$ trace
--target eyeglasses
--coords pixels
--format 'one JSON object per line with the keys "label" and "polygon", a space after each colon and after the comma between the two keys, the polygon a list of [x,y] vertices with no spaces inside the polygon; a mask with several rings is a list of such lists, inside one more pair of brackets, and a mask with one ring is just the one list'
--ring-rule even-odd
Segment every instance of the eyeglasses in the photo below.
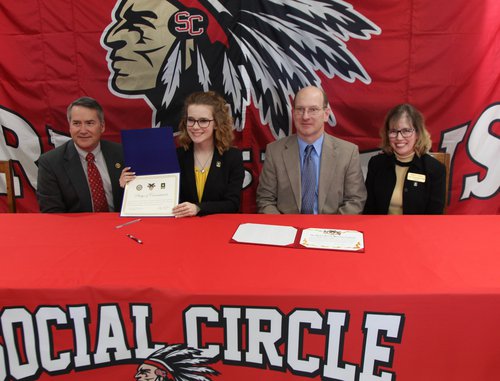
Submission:
{"label": "eyeglasses", "polygon": [[197,124],[201,129],[205,129],[209,127],[210,123],[215,119],[208,119],[204,118],[196,119],[189,117],[186,119],[186,123],[187,127],[193,127]]}
{"label": "eyeglasses", "polygon": [[315,116],[320,115],[318,114],[326,108],[322,107],[315,107],[317,106],[309,107],[302,107],[300,106],[295,108],[294,107],[293,111],[296,115],[301,116],[303,116],[306,112],[311,116]]}
{"label": "eyeglasses", "polygon": [[395,140],[400,132],[403,138],[408,138],[412,136],[415,130],[414,128],[405,128],[400,130],[390,129],[388,132],[389,139],[390,138]]}

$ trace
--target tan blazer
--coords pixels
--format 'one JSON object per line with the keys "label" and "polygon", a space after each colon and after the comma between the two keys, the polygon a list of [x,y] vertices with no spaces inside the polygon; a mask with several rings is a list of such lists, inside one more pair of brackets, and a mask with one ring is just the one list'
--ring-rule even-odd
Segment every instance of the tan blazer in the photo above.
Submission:
{"label": "tan blazer", "polygon": [[[321,157],[318,199],[318,213],[323,214],[361,214],[366,200],[366,190],[360,164],[359,152],[356,145],[334,137],[325,133],[324,138]],[[257,191],[257,205],[259,213],[279,214],[299,214],[301,209],[301,191],[300,160],[297,136],[293,135],[268,144],[266,149],[265,160],[259,180]]]}

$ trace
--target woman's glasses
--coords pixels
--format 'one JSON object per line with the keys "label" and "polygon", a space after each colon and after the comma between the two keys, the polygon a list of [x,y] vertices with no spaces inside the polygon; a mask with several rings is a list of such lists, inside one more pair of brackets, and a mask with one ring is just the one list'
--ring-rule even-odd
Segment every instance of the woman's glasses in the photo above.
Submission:
{"label": "woman's glasses", "polygon": [[408,138],[412,136],[415,130],[414,128],[405,128],[400,130],[390,129],[388,132],[388,137],[392,139],[396,139],[399,133],[400,133],[403,138]]}
{"label": "woman's glasses", "polygon": [[209,119],[203,118],[197,119],[189,117],[186,119],[186,123],[187,127],[194,127],[197,123],[200,128],[204,129],[208,128],[210,124],[214,119]]}

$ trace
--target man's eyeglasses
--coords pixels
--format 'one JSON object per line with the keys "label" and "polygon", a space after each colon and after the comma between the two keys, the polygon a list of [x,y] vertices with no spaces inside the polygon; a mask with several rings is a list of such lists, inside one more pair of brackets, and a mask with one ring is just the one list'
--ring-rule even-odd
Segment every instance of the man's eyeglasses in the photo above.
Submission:
{"label": "man's eyeglasses", "polygon": [[295,107],[293,110],[294,114],[301,116],[305,114],[307,112],[308,115],[315,116],[319,115],[320,112],[324,110],[324,108],[318,107],[312,106],[314,107],[302,107],[298,106],[300,107]]}
{"label": "man's eyeglasses", "polygon": [[414,128],[405,128],[400,130],[390,129],[388,132],[389,139],[390,138],[395,140],[400,132],[403,138],[408,138],[412,136],[415,130]]}
{"label": "man's eyeglasses", "polygon": [[204,129],[208,128],[210,124],[214,119],[209,119],[203,118],[197,119],[189,117],[186,119],[186,123],[187,127],[194,127],[197,123],[200,128]]}

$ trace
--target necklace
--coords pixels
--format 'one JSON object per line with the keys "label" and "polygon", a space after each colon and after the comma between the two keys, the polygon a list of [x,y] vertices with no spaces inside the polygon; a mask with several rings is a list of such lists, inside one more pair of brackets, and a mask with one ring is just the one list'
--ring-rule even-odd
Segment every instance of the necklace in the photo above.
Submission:
{"label": "necklace", "polygon": [[194,155],[196,162],[197,162],[201,173],[205,173],[205,169],[207,165],[212,158],[213,154],[213,151],[208,157],[203,165],[201,163],[196,155]]}

